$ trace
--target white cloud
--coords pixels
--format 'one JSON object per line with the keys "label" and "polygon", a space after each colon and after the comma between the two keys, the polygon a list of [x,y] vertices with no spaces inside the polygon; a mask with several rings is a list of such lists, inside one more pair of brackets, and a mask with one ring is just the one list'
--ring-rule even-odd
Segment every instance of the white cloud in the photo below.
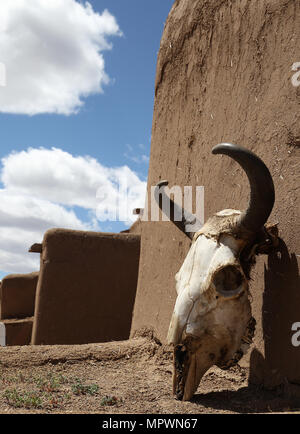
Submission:
{"label": "white cloud", "polygon": [[5,65],[6,73],[6,87],[1,87],[0,112],[34,115],[41,113],[55,113],[68,115],[76,112],[83,104],[82,98],[94,93],[102,92],[103,86],[109,82],[109,78],[105,71],[105,66],[102,51],[112,49],[107,37],[122,35],[116,20],[106,9],[102,14],[96,13],[88,2],[83,4],[75,0],[0,0],[0,61]]}
{"label": "white cloud", "polygon": [[[42,148],[29,148],[28,150],[10,154],[2,159],[3,169],[1,175],[1,180],[6,190],[14,194],[18,193],[27,197],[31,196],[66,206],[77,206],[87,209],[95,210],[99,205],[102,196],[102,207],[111,207],[111,203],[122,201],[122,196],[126,188],[130,197],[140,199],[141,190],[145,189],[145,183],[128,167],[111,168],[101,165],[96,159],[89,156],[74,156],[69,153],[57,148],[46,149]],[[98,191],[98,198],[95,196]]]}
{"label": "white cloud", "polygon": [[[110,168],[102,165],[94,158],[87,156],[74,156],[60,149],[29,148],[25,151],[11,153],[2,159],[1,180],[4,188],[0,190],[0,269],[9,272],[25,272],[39,269],[38,260],[34,254],[27,253],[29,247],[36,242],[41,242],[45,231],[52,227],[59,227],[82,230],[100,230],[99,220],[104,220],[108,216],[122,217],[129,225],[136,218],[131,214],[134,207],[143,207],[146,193],[146,182],[142,181],[129,167]],[[76,205],[85,210],[86,222],[80,220],[73,209]],[[115,213],[118,208],[119,215]]]}
{"label": "white cloud", "polygon": [[28,249],[33,243],[42,241],[43,235],[46,230],[52,227],[61,227],[82,230],[87,230],[92,229],[92,225],[86,224],[80,221],[72,210],[67,210],[63,207],[45,200],[35,198],[30,196],[14,193],[12,191],[4,189],[0,191],[0,201],[1,205],[0,216],[0,269],[10,272],[29,272],[39,269],[39,260],[38,255],[29,254]]}

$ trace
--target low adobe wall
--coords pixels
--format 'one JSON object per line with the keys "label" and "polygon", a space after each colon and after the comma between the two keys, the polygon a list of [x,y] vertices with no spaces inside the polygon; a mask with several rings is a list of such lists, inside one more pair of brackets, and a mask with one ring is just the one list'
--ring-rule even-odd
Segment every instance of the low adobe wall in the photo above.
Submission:
{"label": "low adobe wall", "polygon": [[31,341],[33,322],[33,317],[28,318],[20,319],[8,319],[4,320],[0,323],[3,335],[3,340],[6,346],[17,346],[30,345]]}
{"label": "low adobe wall", "polygon": [[36,290],[39,274],[39,272],[32,272],[34,273],[22,274],[11,274],[4,277],[1,283],[0,292],[0,319],[10,319],[17,318],[19,319],[34,316],[34,306]]}
{"label": "low adobe wall", "polygon": [[62,229],[51,229],[45,233],[42,248],[40,276],[36,296],[36,303],[32,336],[32,344],[76,344],[128,339],[130,331],[133,306],[136,292],[140,249],[140,236],[132,234],[113,234],[77,231]]}
{"label": "low adobe wall", "polygon": [[[269,168],[274,180],[277,201],[269,221],[279,223],[281,242],[280,251],[270,256],[258,258],[251,284],[252,308],[257,324],[255,339],[249,358],[243,361],[251,370],[250,380],[271,387],[286,381],[300,383],[300,348],[291,345],[292,324],[300,320],[299,265],[299,209],[296,205],[299,185],[300,130],[299,113],[300,86],[296,86],[292,65],[300,61],[300,3],[293,0],[237,0],[233,2],[214,0],[176,0],[167,19],[158,56],[148,186],[148,190],[160,180],[167,179],[170,186],[205,186],[205,218],[220,210],[227,208],[246,209],[249,195],[248,181],[238,164],[226,156],[215,156],[211,154],[212,147],[221,142],[231,142],[248,148],[261,157]],[[152,327],[160,340],[165,343],[168,328],[176,296],[174,278],[189,250],[189,239],[170,223],[162,222],[144,222],[142,226],[141,266],[131,334],[143,326]]]}

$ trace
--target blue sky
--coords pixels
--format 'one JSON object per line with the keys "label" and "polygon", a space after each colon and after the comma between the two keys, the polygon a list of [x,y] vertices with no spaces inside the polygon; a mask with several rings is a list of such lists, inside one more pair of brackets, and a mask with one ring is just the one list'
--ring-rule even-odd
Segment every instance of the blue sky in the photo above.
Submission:
{"label": "blue sky", "polygon": [[0,278],[11,272],[28,272],[37,268],[37,258],[26,252],[32,243],[41,241],[42,235],[47,228],[55,226],[108,231],[118,231],[128,227],[129,223],[103,221],[95,211],[95,198],[98,184],[108,191],[108,197],[115,197],[118,183],[127,182],[133,198],[132,206],[142,206],[143,190],[147,178],[154,97],[154,86],[157,55],[165,21],[174,0],[154,0],[150,2],[139,0],[90,0],[90,5],[74,0],[53,0],[51,8],[46,0],[0,0],[0,33],[4,32],[0,39],[0,64],[5,66],[5,86],[0,86],[0,157],[1,161],[0,196],[3,208],[0,207]]}

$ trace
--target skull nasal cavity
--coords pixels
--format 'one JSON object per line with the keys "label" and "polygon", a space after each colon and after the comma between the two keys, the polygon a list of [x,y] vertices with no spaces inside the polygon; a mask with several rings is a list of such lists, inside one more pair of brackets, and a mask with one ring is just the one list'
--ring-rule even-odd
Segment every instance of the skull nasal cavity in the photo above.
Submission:
{"label": "skull nasal cavity", "polygon": [[223,268],[215,274],[213,282],[217,291],[223,295],[228,295],[235,291],[238,291],[243,281],[243,277],[240,271],[235,267],[230,265]]}

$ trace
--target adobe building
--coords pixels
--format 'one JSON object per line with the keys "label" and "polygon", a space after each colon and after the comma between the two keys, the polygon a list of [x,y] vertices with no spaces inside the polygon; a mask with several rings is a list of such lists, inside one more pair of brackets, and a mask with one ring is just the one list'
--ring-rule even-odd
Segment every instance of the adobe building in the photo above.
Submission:
{"label": "adobe building", "polygon": [[0,288],[0,345],[61,344],[81,344],[129,339],[133,309],[137,285],[140,251],[139,223],[137,222],[128,231],[118,234],[78,231],[63,229],[51,229],[46,232],[42,244],[34,244],[29,251],[40,254],[40,271],[35,273],[7,275],[2,281]]}
{"label": "adobe building", "polygon": [[11,274],[4,277],[0,284],[0,321],[2,332],[5,337],[3,341],[7,345],[26,345],[30,344],[31,340],[33,321],[35,303],[36,289],[40,272],[32,272],[34,273],[22,274]]}
{"label": "adobe building", "polygon": [[[247,147],[262,158],[271,172],[275,184],[276,202],[269,221],[278,224],[281,241],[279,251],[269,256],[259,256],[252,276],[251,289],[253,314],[257,322],[255,339],[248,356],[240,362],[250,368],[250,381],[272,387],[286,381],[300,384],[300,348],[292,345],[292,324],[300,320],[300,288],[298,275],[300,254],[299,237],[299,207],[297,203],[297,192],[299,188],[300,104],[300,87],[295,76],[295,62],[300,62],[300,3],[292,0],[238,0],[234,2],[214,0],[176,0],[166,22],[158,56],[155,87],[155,94],[148,190],[162,179],[167,179],[170,186],[205,186],[205,219],[220,210],[227,208],[244,209],[248,203],[249,193],[248,180],[237,163],[225,156],[211,155],[212,146],[222,142],[229,142]],[[149,222],[142,223],[140,269],[131,336],[143,326],[152,327],[160,341],[165,342],[169,324],[176,297],[175,277],[189,249],[190,240],[170,222]]]}
{"label": "adobe building", "polygon": [[45,233],[42,246],[40,275],[36,292],[35,309],[31,344],[75,344],[101,342],[128,339],[131,327],[132,313],[136,292],[140,251],[140,235],[128,233],[115,234],[80,231],[61,229],[51,229]]}

